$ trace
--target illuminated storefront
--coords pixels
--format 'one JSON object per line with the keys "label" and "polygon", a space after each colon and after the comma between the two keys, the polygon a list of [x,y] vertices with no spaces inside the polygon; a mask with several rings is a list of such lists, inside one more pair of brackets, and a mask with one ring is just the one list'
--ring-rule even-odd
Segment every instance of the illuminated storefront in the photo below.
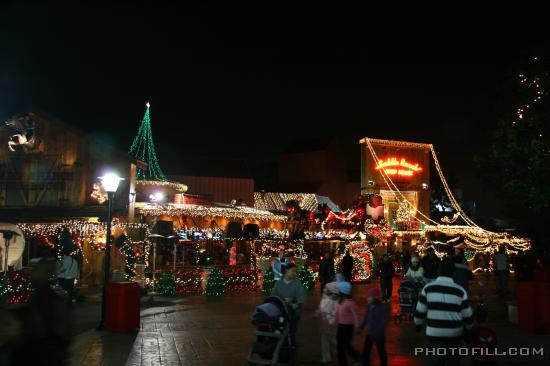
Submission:
{"label": "illuminated storefront", "polygon": [[[417,214],[418,210],[428,215],[430,211],[429,207],[430,157],[430,145],[427,144],[388,140],[370,139],[370,147],[366,142],[366,138],[360,140],[361,148],[361,194],[376,193],[383,197],[385,217],[391,221],[403,221],[403,205],[398,202],[406,200],[412,206],[407,208],[411,219],[415,217],[421,221],[426,220]],[[397,189],[401,192],[396,193]]]}

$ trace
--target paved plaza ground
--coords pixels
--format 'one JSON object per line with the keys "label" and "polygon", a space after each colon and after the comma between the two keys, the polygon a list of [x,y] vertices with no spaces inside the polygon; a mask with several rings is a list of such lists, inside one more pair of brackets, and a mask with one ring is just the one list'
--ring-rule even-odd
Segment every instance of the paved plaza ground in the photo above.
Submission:
{"label": "paved plaza ground", "polygon": [[[77,324],[82,332],[74,339],[72,365],[217,365],[245,365],[249,348],[253,340],[254,327],[250,324],[251,314],[263,298],[259,292],[226,293],[222,298],[208,299],[199,295],[178,297],[171,299],[158,297],[151,301],[145,297],[142,302],[141,329],[140,333],[116,334],[93,331],[99,317],[98,298],[91,297],[89,302],[76,305]],[[478,274],[476,282],[472,287],[472,298],[482,292],[486,295],[490,311],[490,322],[497,330],[499,337],[499,347],[547,347],[545,356],[536,358],[499,358],[498,365],[550,365],[550,335],[532,335],[522,332],[516,325],[509,322],[506,303],[496,296],[493,279],[486,274]],[[425,364],[424,358],[413,356],[415,347],[422,347],[425,343],[424,333],[416,333],[412,324],[408,323],[395,324],[391,322],[387,336],[387,347],[390,365],[408,366]],[[312,317],[320,298],[318,288],[310,296],[301,321],[298,337],[299,347],[297,365],[320,365],[320,339],[317,321]],[[375,283],[354,285],[354,296],[363,310],[368,289],[379,284]],[[399,281],[395,278],[391,313],[398,311],[397,288]],[[362,349],[363,335],[355,339],[356,349]],[[374,350],[372,365],[378,365],[377,354]],[[470,360],[464,359],[461,365],[470,365]],[[481,287],[477,284],[480,279],[487,284]]]}

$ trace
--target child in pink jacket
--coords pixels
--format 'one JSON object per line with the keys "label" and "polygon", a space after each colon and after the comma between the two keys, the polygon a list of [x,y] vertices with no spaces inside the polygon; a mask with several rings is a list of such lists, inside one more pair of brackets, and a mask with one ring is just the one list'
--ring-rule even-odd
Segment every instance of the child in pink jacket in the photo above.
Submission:
{"label": "child in pink jacket", "polygon": [[341,366],[347,366],[347,353],[353,358],[355,362],[359,362],[359,354],[354,348],[352,344],[354,333],[359,329],[358,310],[356,302],[352,299],[351,294],[352,288],[349,282],[338,282],[338,288],[340,295],[340,301],[336,308],[337,339],[337,349],[339,364]]}

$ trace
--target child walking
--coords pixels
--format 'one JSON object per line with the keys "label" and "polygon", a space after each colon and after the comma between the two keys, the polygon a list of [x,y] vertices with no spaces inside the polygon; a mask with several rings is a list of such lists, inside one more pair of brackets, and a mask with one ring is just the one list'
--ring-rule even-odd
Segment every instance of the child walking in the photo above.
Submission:
{"label": "child walking", "polygon": [[353,358],[355,362],[359,362],[359,353],[353,348],[352,341],[355,330],[359,328],[357,305],[351,296],[352,285],[348,282],[338,282],[338,290],[340,294],[340,299],[336,309],[336,315],[335,322],[337,325],[337,349],[339,365],[342,366],[347,366],[347,353]]}
{"label": "child walking", "polygon": [[380,291],[376,288],[372,288],[368,293],[368,304],[367,304],[365,317],[360,327],[362,330],[366,325],[367,329],[367,333],[365,340],[363,354],[363,365],[368,366],[370,363],[370,355],[373,343],[376,345],[380,361],[380,366],[387,366],[387,353],[385,347],[385,334],[388,323],[389,311],[389,307],[381,302],[381,296]]}
{"label": "child walking", "polygon": [[331,356],[332,352],[336,347],[335,321],[336,315],[336,307],[338,303],[338,290],[336,282],[331,282],[325,285],[320,305],[315,314],[320,319],[321,345],[321,352],[322,356],[321,363],[331,363]]}
{"label": "child walking", "polygon": [[[479,307],[476,310],[475,317],[476,325],[471,329],[472,347],[474,348],[486,350],[490,350],[489,354],[494,352],[497,346],[497,335],[494,329],[488,326],[487,322],[488,314],[484,307]],[[477,366],[485,365],[486,366],[493,366],[497,364],[494,356],[482,354],[481,351],[473,355],[472,365]]]}

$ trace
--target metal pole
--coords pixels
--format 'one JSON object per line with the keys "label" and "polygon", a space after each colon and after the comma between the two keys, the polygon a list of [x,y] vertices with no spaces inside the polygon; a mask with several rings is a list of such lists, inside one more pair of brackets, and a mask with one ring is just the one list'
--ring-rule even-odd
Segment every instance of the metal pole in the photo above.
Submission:
{"label": "metal pole", "polygon": [[177,252],[177,242],[174,242],[174,246],[173,259],[173,272],[175,275],[176,268]]}
{"label": "metal pole", "polygon": [[5,237],[5,241],[4,260],[4,273],[7,273],[8,269],[8,260],[9,250],[10,242],[9,244],[10,239],[6,238]]}
{"label": "metal pole", "polygon": [[104,275],[102,299],[101,318],[101,322],[99,326],[100,330],[104,328],[106,316],[106,299],[107,287],[109,282],[110,266],[110,257],[111,235],[112,208],[112,203],[114,195],[114,192],[108,192],[108,210],[107,214],[106,235],[106,243],[104,261]]}
{"label": "metal pole", "polygon": [[153,255],[153,293],[155,293],[156,285],[156,276],[155,271],[156,273],[156,242],[154,242],[153,245],[154,252]]}

